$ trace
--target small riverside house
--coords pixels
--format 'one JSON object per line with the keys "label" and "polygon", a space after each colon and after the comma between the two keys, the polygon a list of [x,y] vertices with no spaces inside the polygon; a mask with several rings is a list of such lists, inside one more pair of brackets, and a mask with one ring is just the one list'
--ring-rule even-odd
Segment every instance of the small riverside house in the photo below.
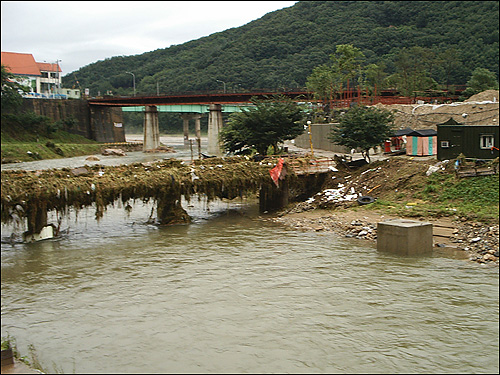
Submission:
{"label": "small riverside house", "polygon": [[493,159],[499,156],[499,125],[465,125],[457,122],[451,118],[444,123],[437,125],[437,139],[438,143],[437,152],[437,160],[453,159],[457,158],[459,154],[463,153],[467,158],[488,159]]}
{"label": "small riverside house", "polygon": [[414,130],[406,134],[406,155],[417,156],[431,156],[437,154],[437,134],[436,130],[432,129],[424,129],[420,130]]}

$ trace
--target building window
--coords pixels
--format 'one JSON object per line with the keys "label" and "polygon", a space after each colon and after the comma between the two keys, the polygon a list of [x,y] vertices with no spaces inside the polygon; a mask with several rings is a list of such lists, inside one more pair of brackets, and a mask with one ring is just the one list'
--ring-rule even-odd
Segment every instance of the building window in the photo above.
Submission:
{"label": "building window", "polygon": [[494,136],[492,135],[481,135],[480,138],[480,148],[483,149],[491,149],[494,145]]}
{"label": "building window", "polygon": [[441,148],[449,148],[449,141],[441,141]]}

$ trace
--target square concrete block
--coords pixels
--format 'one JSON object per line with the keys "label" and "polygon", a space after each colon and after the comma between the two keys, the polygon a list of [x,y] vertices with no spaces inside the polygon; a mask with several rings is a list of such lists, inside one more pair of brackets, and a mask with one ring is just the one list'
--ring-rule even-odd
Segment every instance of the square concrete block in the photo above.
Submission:
{"label": "square concrete block", "polygon": [[391,252],[406,255],[415,255],[431,253],[433,248],[433,228],[432,223],[403,219],[394,220],[379,222],[377,226],[377,250]]}

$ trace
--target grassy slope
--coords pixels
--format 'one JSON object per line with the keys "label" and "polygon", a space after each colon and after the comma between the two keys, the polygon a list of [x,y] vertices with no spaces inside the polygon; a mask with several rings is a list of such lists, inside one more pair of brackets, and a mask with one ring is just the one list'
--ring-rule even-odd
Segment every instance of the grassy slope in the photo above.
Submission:
{"label": "grassy slope", "polygon": [[1,157],[2,163],[48,159],[79,156],[100,153],[103,147],[100,143],[86,139],[86,138],[59,130],[52,134],[50,138],[46,137],[40,136],[38,138],[21,134],[14,134],[2,130],[1,137]]}
{"label": "grassy slope", "polygon": [[437,160],[417,161],[403,157],[373,163],[351,173],[351,183],[358,187],[376,188],[369,194],[378,199],[372,204],[361,207],[365,209],[382,211],[388,214],[412,217],[429,217],[455,216],[498,224],[499,218],[499,175],[458,178],[455,174],[452,161],[448,163],[445,169],[426,176],[426,172],[429,166],[435,164]]}

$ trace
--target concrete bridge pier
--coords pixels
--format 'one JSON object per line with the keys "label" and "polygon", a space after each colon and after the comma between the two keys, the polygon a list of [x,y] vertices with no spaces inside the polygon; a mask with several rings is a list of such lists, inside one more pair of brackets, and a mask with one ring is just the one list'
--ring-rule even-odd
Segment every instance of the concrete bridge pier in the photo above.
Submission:
{"label": "concrete bridge pier", "polygon": [[158,111],[156,106],[146,106],[144,114],[144,130],[143,151],[153,150],[158,148],[160,145],[159,127],[158,116]]}
{"label": "concrete bridge pier", "polygon": [[193,120],[193,115],[190,113],[184,113],[180,114],[181,119],[182,117],[183,122],[183,126],[184,144],[185,146],[189,145],[189,122],[192,118]]}
{"label": "concrete bridge pier", "polygon": [[188,145],[190,144],[189,139],[189,121],[193,119],[195,120],[195,132],[197,140],[201,140],[201,124],[200,122],[201,118],[201,114],[195,113],[183,113],[179,115],[183,120],[184,145]]}
{"label": "concrete bridge pier", "polygon": [[198,157],[201,158],[201,114],[195,114],[195,133],[197,144],[198,153]]}
{"label": "concrete bridge pier", "polygon": [[208,130],[208,154],[215,156],[223,156],[223,151],[219,139],[219,134],[223,127],[222,112],[222,106],[219,104],[210,104],[209,107]]}

